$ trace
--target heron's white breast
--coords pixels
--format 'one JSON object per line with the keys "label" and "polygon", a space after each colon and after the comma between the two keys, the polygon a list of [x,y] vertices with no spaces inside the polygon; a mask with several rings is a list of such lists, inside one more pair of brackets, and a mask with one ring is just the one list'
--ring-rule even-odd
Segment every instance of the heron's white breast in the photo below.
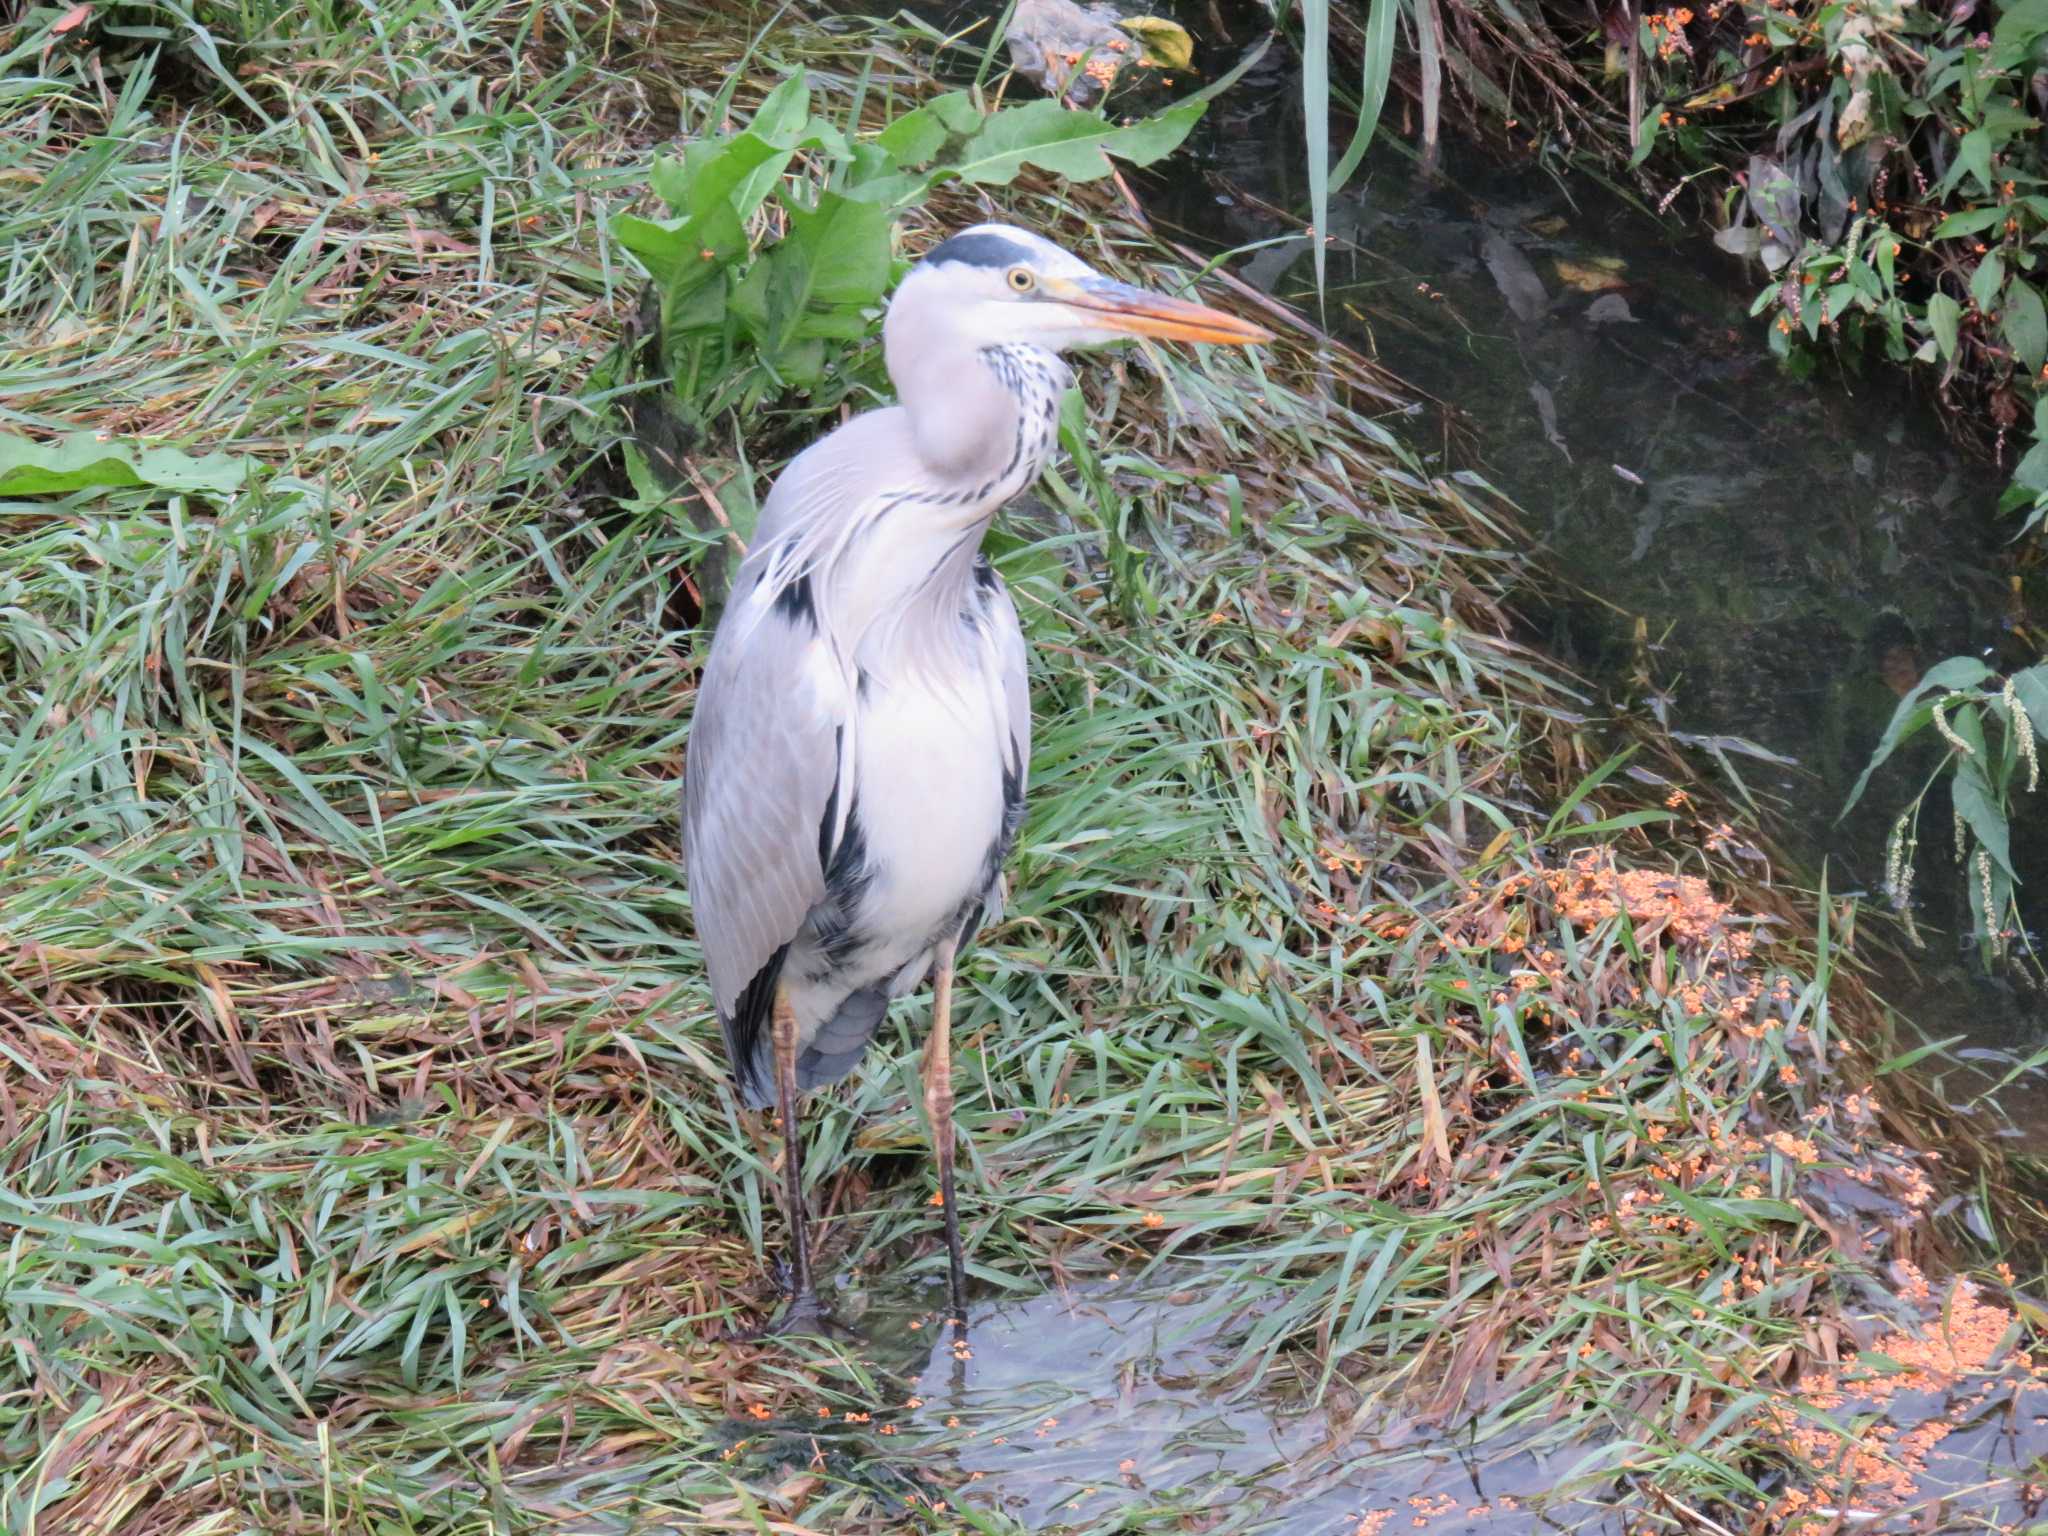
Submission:
{"label": "heron's white breast", "polygon": [[891,682],[871,677],[861,710],[858,812],[874,877],[863,906],[864,926],[888,937],[891,950],[900,942],[905,960],[925,946],[982,890],[987,857],[1002,828],[1004,739],[980,678],[961,677],[957,688],[941,687],[930,676],[913,674]]}

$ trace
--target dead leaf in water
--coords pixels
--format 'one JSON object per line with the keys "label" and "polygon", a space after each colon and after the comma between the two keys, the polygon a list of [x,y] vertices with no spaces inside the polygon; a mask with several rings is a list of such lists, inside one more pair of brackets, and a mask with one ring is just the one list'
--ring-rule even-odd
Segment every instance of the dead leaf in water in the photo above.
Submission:
{"label": "dead leaf in water", "polygon": [[1553,263],[1558,279],[1567,286],[1585,293],[1599,293],[1628,285],[1622,270],[1624,264],[1613,258],[1593,258],[1583,262],[1557,258]]}
{"label": "dead leaf in water", "polygon": [[1121,19],[1116,25],[1136,37],[1143,44],[1145,61],[1157,67],[1169,69],[1188,69],[1193,61],[1193,39],[1187,30],[1174,21],[1157,16],[1140,16]]}

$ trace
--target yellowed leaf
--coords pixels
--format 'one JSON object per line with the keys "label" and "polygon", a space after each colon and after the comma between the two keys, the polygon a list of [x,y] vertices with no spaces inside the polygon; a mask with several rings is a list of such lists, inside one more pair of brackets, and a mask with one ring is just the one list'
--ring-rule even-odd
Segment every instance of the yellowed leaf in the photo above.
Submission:
{"label": "yellowed leaf", "polygon": [[1425,1151],[1434,1155],[1442,1168],[1448,1172],[1452,1164],[1447,1135],[1447,1119],[1436,1087],[1430,1044],[1427,1034],[1418,1034],[1415,1039],[1417,1053],[1415,1067],[1422,1108]]}
{"label": "yellowed leaf", "polygon": [[1138,39],[1143,46],[1145,62],[1164,69],[1185,69],[1191,66],[1193,58],[1193,39],[1186,29],[1174,21],[1157,16],[1140,16],[1121,19],[1118,26]]}
{"label": "yellowed leaf", "polygon": [[1627,280],[1621,270],[1621,263],[1610,258],[1596,258],[1588,261],[1554,260],[1554,268],[1561,282],[1579,292],[1596,293],[1626,286]]}

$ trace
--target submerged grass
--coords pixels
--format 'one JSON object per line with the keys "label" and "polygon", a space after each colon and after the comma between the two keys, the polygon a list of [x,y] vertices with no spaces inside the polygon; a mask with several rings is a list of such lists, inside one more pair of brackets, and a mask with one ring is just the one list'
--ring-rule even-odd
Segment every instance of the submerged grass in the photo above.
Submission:
{"label": "submerged grass", "polygon": [[[848,1350],[804,1360],[725,1337],[772,1300],[774,1137],[733,1112],[675,865],[675,793],[701,636],[687,574],[708,541],[674,505],[626,489],[611,398],[584,385],[628,323],[637,289],[601,241],[601,214],[640,195],[651,142],[721,122],[781,66],[873,114],[926,88],[881,32],[848,39],[733,7],[583,11],[477,0],[470,7],[112,12],[84,27],[38,9],[4,36],[1,429],[38,441],[71,429],[246,462],[240,491],[88,490],[0,502],[0,1020],[0,1522],[19,1531],[746,1529],[1010,1528],[951,1487],[947,1446],[890,1437],[889,1383]],[[1784,1454],[1754,1410],[1771,1385],[1835,1354],[1834,1286],[1927,1250],[1919,1160],[1884,1140],[1873,1099],[1840,1099],[1830,963],[1773,944],[1702,881],[1623,873],[1658,848],[1713,874],[1720,841],[1596,763],[1566,689],[1505,634],[1515,527],[1484,486],[1433,478],[1372,415],[1390,383],[1304,330],[1259,358],[1135,352],[1086,370],[1089,422],[1001,550],[1033,643],[1038,741],[1011,911],[966,965],[958,1051],[969,1263],[977,1286],[1016,1293],[1186,1262],[1236,1298],[1234,1390],[1292,1381],[1338,1407],[1330,1458],[1389,1416],[1610,1447],[1593,1489],[1636,1510],[1762,1508]],[[908,1047],[921,1002],[814,1120],[827,1262],[842,1275],[942,1282]],[[1003,204],[1117,273],[1168,286],[1187,275],[1107,193],[1025,180]],[[1230,1491],[1196,1488],[1125,1511],[1116,1529],[1171,1530]],[[1242,1499],[1211,1528],[1287,1528],[1283,1511]],[[751,440],[798,441],[811,426],[792,401]],[[819,1404],[874,1413],[820,1430]],[[1827,1199],[1850,1169],[1868,1199]]]}

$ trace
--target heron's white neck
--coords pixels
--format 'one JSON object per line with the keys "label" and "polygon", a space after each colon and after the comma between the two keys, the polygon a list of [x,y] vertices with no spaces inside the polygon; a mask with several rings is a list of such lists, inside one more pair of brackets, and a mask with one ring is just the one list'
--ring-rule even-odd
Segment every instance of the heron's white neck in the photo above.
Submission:
{"label": "heron's white neck", "polygon": [[1056,445],[1059,404],[1072,373],[1056,354],[1033,346],[1009,345],[980,349],[964,367],[957,359],[934,368],[908,367],[895,375],[919,464],[905,473],[903,487],[884,496],[874,525],[853,542],[835,583],[835,597],[855,634],[886,616],[892,632],[908,627],[929,632],[952,622],[966,604],[982,537],[1002,507],[1036,481]]}
{"label": "heron's white neck", "polygon": [[[1026,344],[981,345],[965,338],[949,337],[937,345],[914,346],[901,343],[897,332],[885,330],[886,361],[901,403],[908,416],[921,465],[935,483],[949,490],[983,488],[1010,463],[1020,424],[1056,406],[1072,375],[1065,362],[1050,350]],[[1025,483],[1043,468],[1043,455]]]}

